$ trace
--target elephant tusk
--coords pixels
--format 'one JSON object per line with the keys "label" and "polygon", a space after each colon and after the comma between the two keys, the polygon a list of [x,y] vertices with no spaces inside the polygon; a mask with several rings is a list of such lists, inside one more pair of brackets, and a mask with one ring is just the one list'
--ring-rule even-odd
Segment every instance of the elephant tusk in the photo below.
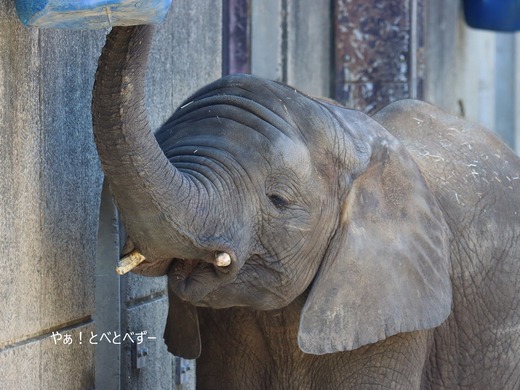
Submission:
{"label": "elephant tusk", "polygon": [[144,261],[145,261],[145,257],[140,253],[136,250],[134,250],[120,260],[119,264],[116,268],[116,273],[119,275],[123,275],[127,273]]}
{"label": "elephant tusk", "polygon": [[216,265],[219,267],[226,267],[230,265],[231,263],[231,258],[229,254],[224,252],[217,252],[215,253]]}

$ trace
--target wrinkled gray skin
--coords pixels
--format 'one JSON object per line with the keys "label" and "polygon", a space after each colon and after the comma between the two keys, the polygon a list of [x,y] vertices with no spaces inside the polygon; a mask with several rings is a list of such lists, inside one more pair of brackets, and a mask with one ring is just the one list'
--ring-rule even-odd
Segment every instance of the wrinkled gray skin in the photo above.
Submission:
{"label": "wrinkled gray skin", "polygon": [[[487,130],[451,116],[430,105],[415,101],[403,101],[391,104],[371,118],[364,114],[311,98],[281,84],[243,74],[220,79],[192,96],[155,135],[148,126],[143,101],[143,82],[152,28],[148,27],[114,28],[102,55],[94,91],[93,112],[95,136],[100,158],[133,246],[148,258],[136,271],[145,275],[169,275],[170,308],[164,337],[171,353],[190,358],[200,355],[197,364],[198,389],[266,389],[429,388],[514,389],[520,386],[519,298],[520,160]],[[227,252],[233,262],[227,267],[217,267],[214,253]]]}

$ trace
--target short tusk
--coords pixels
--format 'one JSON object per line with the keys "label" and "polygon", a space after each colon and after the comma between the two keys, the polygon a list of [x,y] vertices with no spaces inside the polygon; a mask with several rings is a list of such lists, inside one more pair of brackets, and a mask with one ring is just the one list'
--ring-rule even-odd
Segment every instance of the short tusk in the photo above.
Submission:
{"label": "short tusk", "polygon": [[224,252],[216,252],[215,255],[216,261],[216,265],[219,267],[226,267],[230,265],[231,263],[231,258],[229,254]]}
{"label": "short tusk", "polygon": [[145,260],[144,256],[136,250],[134,250],[127,255],[121,260],[116,268],[116,273],[120,275],[124,275],[130,271]]}

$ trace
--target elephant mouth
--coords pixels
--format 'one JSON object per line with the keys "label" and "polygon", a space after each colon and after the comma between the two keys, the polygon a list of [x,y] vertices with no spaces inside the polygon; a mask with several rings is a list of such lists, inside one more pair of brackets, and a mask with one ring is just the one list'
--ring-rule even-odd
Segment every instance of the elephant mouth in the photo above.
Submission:
{"label": "elephant mouth", "polygon": [[151,277],[157,277],[162,276],[167,274],[173,260],[172,259],[157,261],[149,261],[145,259],[145,260],[131,269],[131,272],[142,276]]}
{"label": "elephant mouth", "polygon": [[176,258],[172,260],[168,272],[169,286],[178,297],[183,300],[198,306],[208,306],[212,300],[212,293],[220,287],[231,282],[236,278],[238,271],[238,264],[234,255],[231,255],[231,261],[229,265],[225,266],[219,266],[214,259],[215,255],[202,259],[182,259]]}

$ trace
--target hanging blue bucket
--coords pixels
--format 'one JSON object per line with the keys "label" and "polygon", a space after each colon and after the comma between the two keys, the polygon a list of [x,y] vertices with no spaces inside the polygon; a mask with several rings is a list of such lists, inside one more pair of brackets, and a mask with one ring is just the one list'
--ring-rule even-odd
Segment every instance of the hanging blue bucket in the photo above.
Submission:
{"label": "hanging blue bucket", "polygon": [[490,30],[496,31],[511,32],[520,30],[520,0],[464,0],[464,12],[466,21],[468,25],[474,28]]}
{"label": "hanging blue bucket", "polygon": [[46,28],[89,29],[98,29],[113,26],[148,24],[157,24],[163,20],[171,4],[171,0],[16,0],[16,8],[18,16],[24,25]]}

